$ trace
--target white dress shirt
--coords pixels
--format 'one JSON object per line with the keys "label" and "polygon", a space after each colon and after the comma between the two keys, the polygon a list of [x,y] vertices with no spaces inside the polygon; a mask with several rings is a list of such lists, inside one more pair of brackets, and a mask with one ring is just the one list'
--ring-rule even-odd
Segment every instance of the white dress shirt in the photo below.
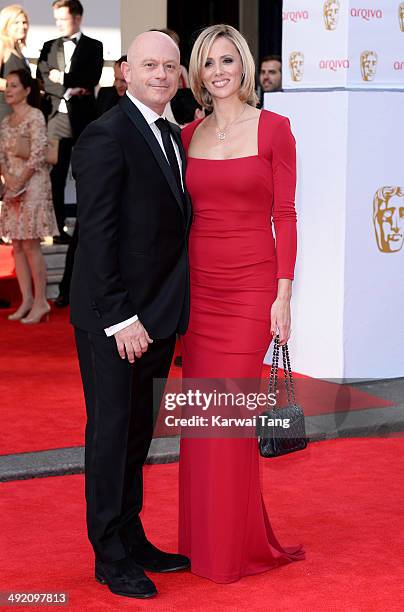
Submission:
{"label": "white dress shirt", "polygon": [[[127,90],[126,94],[133,104],[135,104],[138,109],[142,114],[156,138],[164,154],[167,158],[164,147],[161,132],[155,124],[156,119],[162,118],[158,114],[132,95]],[[138,320],[138,316],[136,314],[130,318],[117,324],[112,325],[104,330],[107,336],[111,336]],[[179,167],[181,176],[181,182],[184,189],[182,171],[182,163],[178,146],[171,134],[171,139],[173,144]]]}
{"label": "white dress shirt", "polygon": [[[76,46],[82,34],[80,31],[70,37],[70,40],[63,41],[63,46],[65,62],[65,69],[60,78],[60,84],[64,85],[63,84],[64,78],[64,74],[70,72],[71,62],[72,57],[76,48]],[[70,92],[71,88],[68,88],[65,93],[63,98],[60,103],[58,111],[62,113],[67,114],[68,111],[66,103],[66,100],[69,100],[71,96]],[[76,42],[72,42],[74,38]]]}

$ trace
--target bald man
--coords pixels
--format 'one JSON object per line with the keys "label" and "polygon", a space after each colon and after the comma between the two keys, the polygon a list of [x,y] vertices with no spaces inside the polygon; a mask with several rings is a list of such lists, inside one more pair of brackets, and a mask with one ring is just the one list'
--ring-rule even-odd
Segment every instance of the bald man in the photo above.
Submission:
{"label": "bald man", "polygon": [[[73,171],[77,184],[79,238],[73,273],[71,295],[71,320],[74,326],[87,412],[85,451],[85,474],[88,534],[95,553],[95,577],[117,595],[143,598],[153,596],[158,591],[144,571],[169,572],[189,568],[189,560],[184,556],[161,551],[147,539],[139,516],[143,495],[142,468],[147,456],[153,432],[153,406],[159,398],[153,395],[153,378],[167,378],[173,354],[176,334],[187,330],[189,314],[189,297],[187,240],[191,217],[191,204],[183,185],[185,158],[178,127],[167,122],[163,115],[166,104],[176,94],[180,70],[179,50],[171,38],[160,32],[146,32],[136,37],[128,52],[128,61],[122,63],[122,72],[129,88],[117,105],[85,129],[76,146],[73,157]],[[161,508],[161,521],[164,525],[165,509]]]}

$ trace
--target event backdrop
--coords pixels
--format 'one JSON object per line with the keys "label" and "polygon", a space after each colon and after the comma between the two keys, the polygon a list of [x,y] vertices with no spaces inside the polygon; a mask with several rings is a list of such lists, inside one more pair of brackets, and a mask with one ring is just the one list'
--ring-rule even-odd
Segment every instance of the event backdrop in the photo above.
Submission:
{"label": "event backdrop", "polygon": [[404,167],[403,160],[404,124],[402,120],[404,105],[404,2],[396,0],[366,0],[360,3],[355,0],[283,0],[283,92],[265,95],[264,107],[289,117],[297,141],[298,163],[297,205],[298,221],[298,257],[293,292],[292,336],[290,341],[295,371],[320,378],[355,379],[391,378],[404,375],[404,329],[401,320],[404,309]]}
{"label": "event backdrop", "polygon": [[265,95],[265,108],[289,117],[297,143],[298,161],[297,206],[298,228],[298,254],[292,301],[292,336],[290,342],[293,367],[298,372],[322,378],[370,379],[404,376],[404,246],[404,169],[403,158],[404,124],[402,120],[404,97],[402,92],[371,92],[325,91],[321,92],[283,92]]}
{"label": "event backdrop", "polygon": [[404,0],[366,0],[362,2],[355,0],[283,0],[283,89],[329,88],[333,87],[399,88],[404,89]]}

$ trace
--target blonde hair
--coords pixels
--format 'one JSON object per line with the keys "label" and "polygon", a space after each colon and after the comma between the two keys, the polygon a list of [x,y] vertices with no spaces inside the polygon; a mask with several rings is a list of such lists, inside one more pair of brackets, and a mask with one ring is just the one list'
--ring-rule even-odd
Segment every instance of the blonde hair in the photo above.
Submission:
{"label": "blonde hair", "polygon": [[218,38],[223,37],[231,41],[235,46],[240,56],[242,67],[242,76],[239,93],[239,97],[240,101],[256,106],[258,102],[258,98],[255,92],[255,63],[247,42],[240,32],[230,25],[222,24],[217,24],[209,27],[203,30],[199,35],[193,47],[190,60],[189,70],[190,86],[197,101],[202,107],[210,110],[213,108],[212,97],[203,84],[202,77],[202,71],[212,46]]}
{"label": "blonde hair", "polygon": [[[8,32],[11,21],[12,22],[21,14],[23,14],[29,25],[29,20],[28,15],[25,11],[20,5],[15,4],[13,5],[9,5],[3,8],[0,12],[0,38],[3,43],[5,47],[12,51],[15,49],[15,41],[10,37]],[[25,45],[25,39],[21,41]]]}

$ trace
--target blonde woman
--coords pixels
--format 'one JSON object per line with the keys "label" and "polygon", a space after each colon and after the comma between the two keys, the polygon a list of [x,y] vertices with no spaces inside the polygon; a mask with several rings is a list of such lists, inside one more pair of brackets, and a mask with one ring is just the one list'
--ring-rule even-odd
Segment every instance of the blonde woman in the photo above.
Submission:
{"label": "blonde woman", "polygon": [[[190,61],[190,84],[196,100],[213,113],[188,125],[181,133],[187,156],[186,184],[192,199],[194,217],[189,240],[191,310],[188,330],[183,337],[183,377],[193,379],[260,379],[263,360],[274,333],[279,332],[281,345],[290,337],[290,300],[296,254],[295,169],[295,141],[287,118],[265,110],[257,111],[254,89],[254,62],[245,39],[232,26],[216,25],[204,30],[195,42]],[[220,437],[182,438],[180,457],[180,499],[179,538],[180,552],[191,557],[191,572],[221,583],[231,582],[306,557],[302,546],[282,547],[274,534],[263,501],[260,487],[258,446],[256,438],[232,438],[223,433]],[[275,229],[276,245],[271,227]]]}
{"label": "blonde woman", "polygon": [[0,121],[12,111],[5,100],[4,93],[6,86],[6,77],[12,71],[23,69],[29,71],[29,67],[21,51],[21,47],[25,45],[27,35],[29,27],[28,15],[21,6],[16,4],[4,7],[0,12]]}

